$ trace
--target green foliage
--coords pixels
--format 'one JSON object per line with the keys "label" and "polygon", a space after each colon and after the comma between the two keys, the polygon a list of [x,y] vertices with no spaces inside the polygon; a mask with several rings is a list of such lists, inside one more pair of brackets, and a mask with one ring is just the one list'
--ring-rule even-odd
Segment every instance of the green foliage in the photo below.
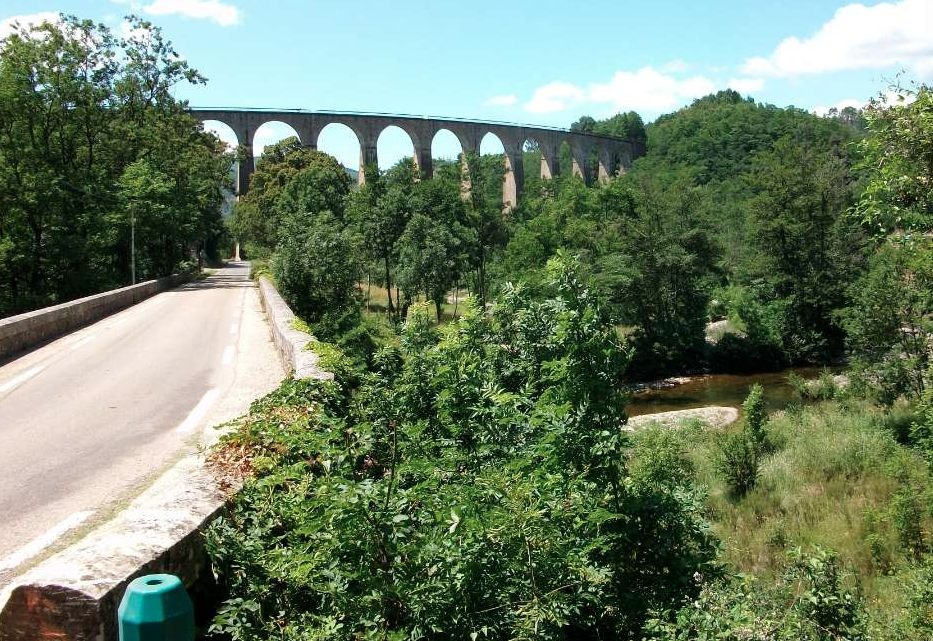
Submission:
{"label": "green foliage", "polygon": [[651,487],[688,488],[692,485],[695,472],[693,464],[686,455],[686,444],[682,434],[676,431],[657,426],[638,431],[635,437],[629,472],[634,482]]}
{"label": "green foliage", "polygon": [[737,433],[727,434],[721,440],[718,454],[717,467],[729,490],[733,496],[740,498],[744,496],[754,487],[758,480],[760,464],[760,450],[758,444],[746,430]]}
{"label": "green foliage", "polygon": [[205,80],[176,54],[159,29],[137,18],[130,18],[130,35],[119,40],[104,26],[64,15],[60,23],[18,27],[3,40],[0,64],[0,292],[0,317],[129,284],[131,269],[131,232],[135,220],[137,281],[169,274],[189,256],[191,244],[209,248],[225,231],[221,218],[222,188],[229,187],[230,156],[216,137],[206,133],[171,94],[180,83],[202,84]]}
{"label": "green foliage", "polygon": [[399,348],[381,350],[353,396],[329,383],[292,380],[254,406],[239,429],[225,439],[226,446],[248,450],[256,474],[237,497],[232,512],[212,525],[207,536],[214,569],[231,596],[215,617],[213,629],[234,639],[403,638],[578,639],[632,636],[639,630],[649,608],[671,608],[695,592],[694,572],[712,573],[713,546],[702,518],[700,496],[675,477],[671,463],[647,464],[646,459],[667,460],[667,445],[640,447],[643,474],[629,474],[625,467],[626,440],[621,431],[626,396],[620,383],[628,356],[600,302],[569,259],[559,256],[548,266],[554,298],[534,302],[519,288],[508,289],[488,314],[471,304],[462,318],[436,331],[423,308],[412,307]]}
{"label": "green foliage", "polygon": [[867,639],[862,604],[857,594],[845,585],[846,573],[841,570],[837,556],[816,546],[811,552],[805,552],[798,548],[787,554],[791,562],[785,575],[773,585],[764,584],[751,577],[741,575],[724,580],[705,583],[698,599],[678,610],[665,612],[646,624],[646,640],[659,641],[663,640],[678,641],[717,639],[736,641],[747,639],[773,639],[777,641],[818,641],[833,639],[853,641]]}
{"label": "green foliage", "polygon": [[847,159],[836,154],[817,156],[808,148],[788,136],[778,140],[770,151],[755,154],[747,178],[754,195],[749,202],[749,228],[752,244],[759,251],[757,259],[749,264],[749,272],[781,307],[782,317],[779,325],[784,351],[791,362],[821,362],[840,353],[843,337],[833,315],[845,306],[845,288],[853,271],[851,261],[859,252],[859,238],[843,215],[851,199]]}
{"label": "green foliage", "polygon": [[724,313],[737,331],[724,334],[711,349],[710,364],[719,371],[734,372],[752,372],[774,370],[786,364],[787,356],[784,351],[782,334],[783,326],[783,305],[778,301],[762,302],[750,287],[732,286],[717,291],[714,295],[720,308],[718,315]]}
{"label": "green foliage", "polygon": [[303,146],[297,138],[289,137],[265,148],[250,177],[249,191],[237,203],[234,209],[233,229],[238,240],[251,243],[267,250],[275,250],[283,233],[287,233],[288,218],[296,214],[313,214],[328,211],[339,220],[343,219],[344,201],[349,191],[350,180],[344,168],[331,156]]}
{"label": "green foliage", "polygon": [[762,386],[756,383],[750,388],[749,393],[742,405],[746,431],[760,453],[768,450],[767,436],[765,429],[767,418],[767,409],[763,395],[764,391]]}
{"label": "green foliage", "polygon": [[910,439],[924,455],[929,463],[933,466],[933,383],[933,364],[927,373],[927,383],[923,393],[917,404],[916,418],[910,428]]}
{"label": "green foliage", "polygon": [[339,384],[345,386],[354,381],[358,373],[357,367],[351,358],[346,355],[339,347],[331,343],[315,340],[307,344],[306,348],[314,352],[319,358],[318,365],[322,370],[334,374],[334,380]]}
{"label": "green foliage", "polygon": [[357,285],[361,274],[361,266],[358,259],[357,239],[339,225],[336,218],[329,212],[314,214],[292,213],[281,221],[281,241],[272,263],[272,269],[278,288],[297,314],[306,320],[323,339],[329,339],[352,326],[359,314],[360,296]]}
{"label": "green foliage", "polygon": [[912,88],[896,86],[891,88],[892,99],[872,101],[865,113],[868,128],[872,135],[864,139],[860,144],[864,167],[869,173],[869,179],[854,212],[862,224],[875,236],[883,239],[892,233],[921,233],[933,230],[933,163],[928,152],[933,144],[933,93],[928,86],[921,86]]}
{"label": "green foliage", "polygon": [[924,374],[931,363],[928,336],[933,330],[930,315],[933,311],[933,254],[927,241],[884,243],[871,258],[869,269],[851,288],[852,304],[842,315],[847,334],[847,343],[856,358],[856,367],[881,402],[891,405],[901,394],[916,400],[925,390]]}

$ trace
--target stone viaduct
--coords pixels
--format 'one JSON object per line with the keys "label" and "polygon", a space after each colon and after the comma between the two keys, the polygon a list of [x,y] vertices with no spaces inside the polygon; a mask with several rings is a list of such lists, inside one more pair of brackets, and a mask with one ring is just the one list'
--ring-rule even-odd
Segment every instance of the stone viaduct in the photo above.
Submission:
{"label": "stone viaduct", "polygon": [[254,169],[253,144],[256,130],[266,123],[276,121],[291,126],[305,146],[316,149],[319,135],[328,124],[337,123],[347,126],[356,135],[360,148],[360,183],[365,182],[365,167],[377,166],[377,141],[384,128],[395,126],[403,130],[412,141],[414,160],[422,177],[427,179],[433,175],[432,158],[432,142],[439,131],[448,130],[456,136],[464,153],[479,153],[480,143],[486,134],[491,133],[499,139],[504,149],[506,169],[503,186],[503,202],[505,209],[514,206],[521,197],[524,181],[523,152],[525,141],[534,141],[541,152],[541,178],[552,178],[559,174],[559,152],[564,141],[568,144],[572,154],[573,172],[589,183],[594,179],[603,180],[630,167],[633,160],[644,153],[644,144],[615,137],[574,132],[562,129],[493,122],[416,116],[325,111],[191,108],[191,114],[202,121],[219,121],[232,129],[239,144],[245,146],[248,160],[239,167],[238,194],[246,193],[250,175]]}

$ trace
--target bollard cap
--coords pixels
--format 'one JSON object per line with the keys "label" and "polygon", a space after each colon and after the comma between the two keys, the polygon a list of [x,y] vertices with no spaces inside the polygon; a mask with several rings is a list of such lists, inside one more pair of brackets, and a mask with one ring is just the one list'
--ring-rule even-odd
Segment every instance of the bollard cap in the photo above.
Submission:
{"label": "bollard cap", "polygon": [[119,634],[120,641],[190,641],[194,639],[194,625],[193,606],[181,580],[177,576],[166,574],[154,574],[138,577],[129,584],[120,605],[118,612]]}

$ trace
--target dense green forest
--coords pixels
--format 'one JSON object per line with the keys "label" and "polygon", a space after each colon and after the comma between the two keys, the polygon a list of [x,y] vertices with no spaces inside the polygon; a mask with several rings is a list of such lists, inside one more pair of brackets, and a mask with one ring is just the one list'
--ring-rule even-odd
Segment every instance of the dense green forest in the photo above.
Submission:
{"label": "dense green forest", "polygon": [[[269,274],[317,338],[310,345],[335,381],[290,381],[251,408],[214,456],[217,464],[247,478],[231,512],[209,529],[208,544],[218,578],[228,595],[211,629],[235,639],[917,639],[933,636],[933,389],[930,384],[933,287],[932,94],[921,88],[899,88],[901,101],[821,117],[720,91],[645,126],[635,113],[576,122],[573,129],[646,137],[648,152],[626,173],[590,187],[567,171],[554,180],[532,179],[541,159],[532,145],[525,149],[525,199],[508,213],[501,210],[502,157],[473,157],[438,163],[435,178],[418,182],[409,159],[354,190],[337,161],[288,139],[266,151],[249,193],[237,206],[234,228],[255,253],[269,255]],[[739,421],[723,429],[696,420],[674,427],[623,428],[631,382],[674,372],[760,371],[790,364],[845,364],[847,376],[795,382],[799,402],[769,415],[759,386],[751,387]]]}
{"label": "dense green forest", "polygon": [[228,186],[232,157],[215,136],[206,133],[171,94],[178,83],[204,83],[204,79],[174,52],[157,27],[133,18],[129,37],[117,38],[105,26],[64,16],[60,22],[19,29],[2,41],[0,61],[0,318],[132,283],[133,275],[132,249],[135,244],[135,277],[137,281],[170,274],[191,260],[191,249],[203,248],[214,254],[224,229],[221,217],[222,187]]}

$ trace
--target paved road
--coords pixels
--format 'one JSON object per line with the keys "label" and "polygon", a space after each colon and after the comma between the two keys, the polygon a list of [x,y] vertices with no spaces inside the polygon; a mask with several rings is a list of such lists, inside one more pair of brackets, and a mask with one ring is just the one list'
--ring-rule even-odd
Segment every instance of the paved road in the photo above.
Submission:
{"label": "paved road", "polygon": [[204,280],[156,296],[58,340],[0,367],[0,585],[24,562],[37,558],[43,549],[107,517],[197,441],[206,424],[241,413],[251,399],[266,391],[282,377],[246,263],[233,263]]}

